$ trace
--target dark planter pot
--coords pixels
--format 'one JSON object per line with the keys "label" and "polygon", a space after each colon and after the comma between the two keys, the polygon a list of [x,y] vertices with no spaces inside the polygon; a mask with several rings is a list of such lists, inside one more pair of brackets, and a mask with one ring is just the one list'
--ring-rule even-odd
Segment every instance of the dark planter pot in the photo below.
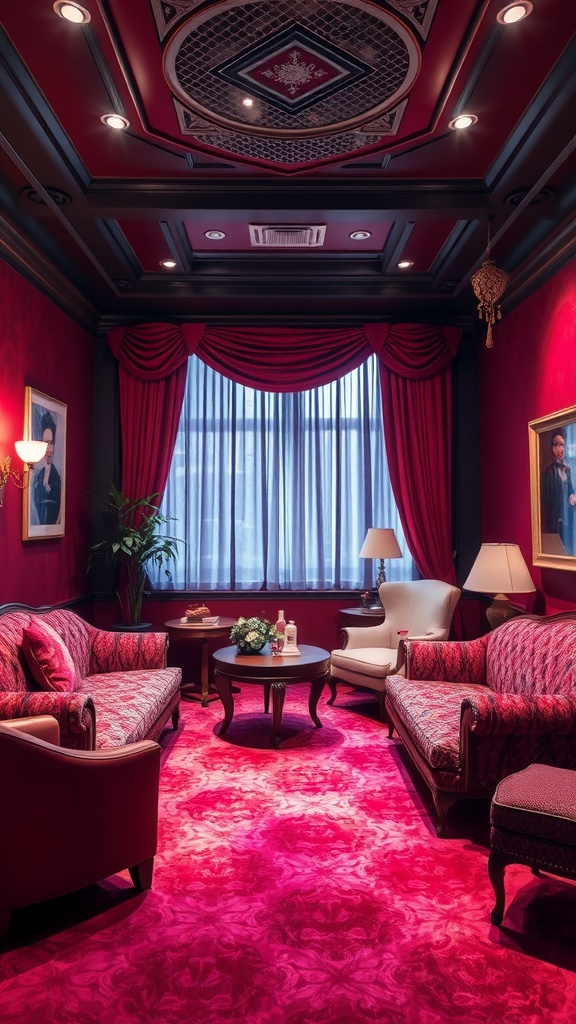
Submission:
{"label": "dark planter pot", "polygon": [[249,655],[251,656],[262,653],[262,652],[266,644],[256,647],[249,646],[245,645],[237,645],[237,655]]}

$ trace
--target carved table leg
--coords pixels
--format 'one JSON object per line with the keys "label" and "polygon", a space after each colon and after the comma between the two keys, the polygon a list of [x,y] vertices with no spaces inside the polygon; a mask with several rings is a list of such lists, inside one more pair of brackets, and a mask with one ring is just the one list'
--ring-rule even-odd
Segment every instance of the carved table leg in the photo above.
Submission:
{"label": "carved table leg", "polygon": [[218,733],[219,736],[223,735],[227,730],[232,720],[234,711],[234,703],[232,693],[231,680],[221,675],[216,671],[214,677],[214,685],[221,700],[224,708],[224,719]]}
{"label": "carved table leg", "polygon": [[265,680],[263,685],[264,687],[264,713],[267,714],[269,713],[269,705],[271,682],[269,681]]}
{"label": "carved table leg", "polygon": [[317,715],[317,708],[318,702],[326,681],[326,677],[321,677],[315,680],[311,684],[309,702],[309,713],[312,720],[317,728],[321,728],[322,724]]}
{"label": "carved table leg", "polygon": [[329,688],[331,696],[327,701],[327,705],[333,705],[335,701],[337,694],[337,686],[336,681],[332,676],[329,680]]}
{"label": "carved table leg", "polygon": [[274,745],[277,750],[280,742],[280,733],[282,714],[286,690],[286,684],[282,681],[275,681],[271,683],[273,724]]}

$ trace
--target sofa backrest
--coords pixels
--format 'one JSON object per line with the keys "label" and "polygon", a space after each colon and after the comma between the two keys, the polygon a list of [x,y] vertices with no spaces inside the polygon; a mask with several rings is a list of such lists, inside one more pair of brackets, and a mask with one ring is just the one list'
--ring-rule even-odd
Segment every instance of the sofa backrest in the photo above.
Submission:
{"label": "sofa backrest", "polygon": [[546,617],[522,616],[503,624],[489,636],[486,654],[486,681],[492,690],[503,693],[532,694],[561,694],[576,693],[576,612]]}
{"label": "sofa backrest", "polygon": [[0,691],[21,691],[37,688],[27,667],[22,651],[22,640],[23,630],[36,617],[48,622],[62,638],[70,653],[77,671],[82,679],[89,674],[90,651],[94,629],[74,612],[64,609],[57,609],[44,613],[37,613],[26,611],[16,611],[0,616]]}

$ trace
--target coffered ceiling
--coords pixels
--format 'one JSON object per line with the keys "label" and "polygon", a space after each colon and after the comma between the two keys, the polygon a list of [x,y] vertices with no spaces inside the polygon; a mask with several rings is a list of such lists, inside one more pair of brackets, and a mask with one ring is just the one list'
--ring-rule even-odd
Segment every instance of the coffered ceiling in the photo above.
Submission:
{"label": "coffered ceiling", "polygon": [[[329,325],[383,319],[474,324],[477,306],[469,279],[485,257],[488,223],[495,263],[511,275],[502,305],[509,309],[576,253],[576,5],[573,0],[532,0],[528,16],[513,24],[502,24],[502,2],[467,0],[302,0],[171,0],[87,0],[82,5],[90,20],[79,26],[59,17],[51,0],[29,0],[25,5],[2,3],[0,41],[0,254],[92,331],[147,319]],[[125,130],[113,130],[100,119],[110,113],[127,121]],[[465,130],[453,130],[450,122],[465,113],[475,122]]]}

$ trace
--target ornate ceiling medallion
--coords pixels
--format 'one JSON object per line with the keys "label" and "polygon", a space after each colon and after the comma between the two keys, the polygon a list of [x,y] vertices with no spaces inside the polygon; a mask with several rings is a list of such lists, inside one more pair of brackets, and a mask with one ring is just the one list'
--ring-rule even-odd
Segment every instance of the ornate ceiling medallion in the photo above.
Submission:
{"label": "ornate ceiling medallion", "polygon": [[[194,9],[166,41],[164,53],[164,74],[174,97],[183,134],[194,133],[199,140],[225,148],[228,137],[231,153],[260,161],[287,163],[308,162],[339,153],[353,153],[375,142],[375,136],[396,132],[404,107],[403,101],[417,78],[420,66],[420,49],[411,29],[391,11],[366,0],[317,0],[299,3],[285,0],[224,0],[207,8]],[[332,137],[333,145],[307,147],[304,142]],[[242,103],[249,95],[252,105]]]}
{"label": "ornate ceiling medallion", "polygon": [[213,73],[286,111],[296,113],[317,102],[335,90],[370,75],[372,69],[357,59],[351,58],[338,48],[325,42],[313,33],[297,25],[293,26],[272,36],[242,56],[236,57],[213,69]]}

